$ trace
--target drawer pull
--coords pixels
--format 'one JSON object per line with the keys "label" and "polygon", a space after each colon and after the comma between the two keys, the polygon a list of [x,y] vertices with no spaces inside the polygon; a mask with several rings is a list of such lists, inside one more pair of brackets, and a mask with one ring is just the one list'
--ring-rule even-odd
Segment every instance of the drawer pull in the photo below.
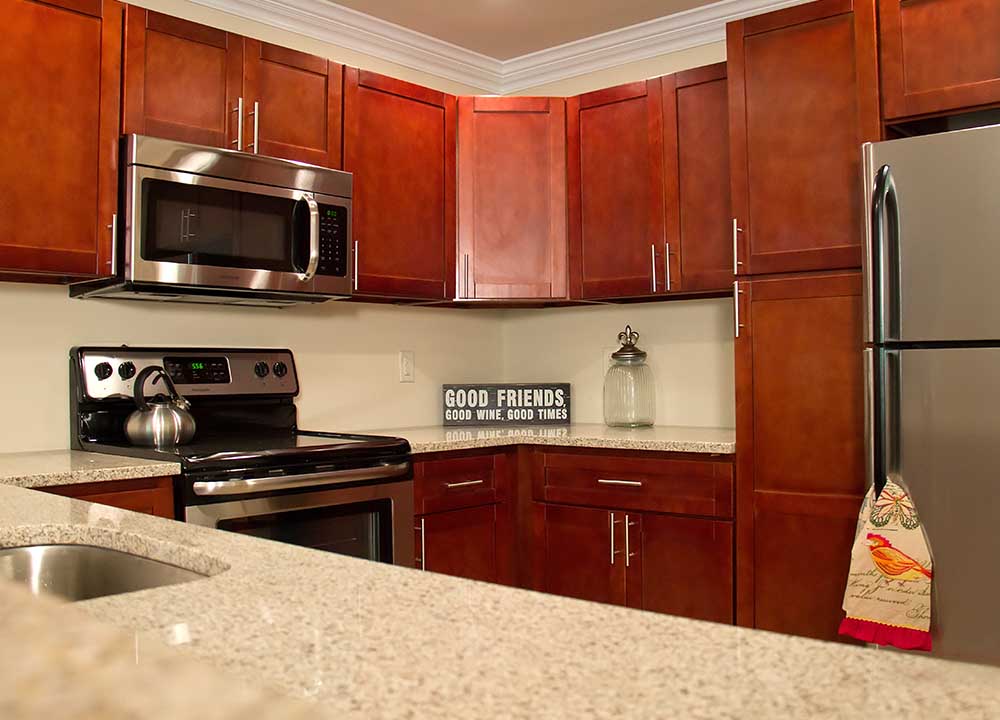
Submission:
{"label": "drawer pull", "polygon": [[482,478],[477,480],[473,480],[460,482],[450,483],[445,483],[445,488],[450,489],[465,487],[482,484],[485,482]]}
{"label": "drawer pull", "polygon": [[596,480],[598,484],[627,486],[634,487],[641,487],[643,483],[640,481],[626,480],[606,479],[600,478]]}

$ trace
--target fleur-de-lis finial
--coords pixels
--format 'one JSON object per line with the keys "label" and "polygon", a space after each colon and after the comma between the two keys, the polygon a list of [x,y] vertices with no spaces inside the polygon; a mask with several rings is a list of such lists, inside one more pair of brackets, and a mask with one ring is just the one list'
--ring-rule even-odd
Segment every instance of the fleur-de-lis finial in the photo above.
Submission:
{"label": "fleur-de-lis finial", "polygon": [[623,345],[635,345],[639,338],[639,333],[633,331],[630,325],[627,323],[625,330],[618,335],[618,341]]}

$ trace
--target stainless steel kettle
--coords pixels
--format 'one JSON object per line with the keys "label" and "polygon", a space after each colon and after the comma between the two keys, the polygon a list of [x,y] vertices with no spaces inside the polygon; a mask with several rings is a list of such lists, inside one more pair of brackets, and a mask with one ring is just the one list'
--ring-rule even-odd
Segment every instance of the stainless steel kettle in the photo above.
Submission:
{"label": "stainless steel kettle", "polygon": [[[150,366],[143,369],[137,376],[134,383],[134,397],[136,408],[127,418],[125,424],[126,435],[131,444],[158,448],[171,447],[189,442],[195,434],[196,422],[190,411],[190,403],[179,394],[166,372],[159,366]],[[154,384],[162,378],[169,396],[163,400],[146,401],[144,387],[148,379],[155,375]]]}

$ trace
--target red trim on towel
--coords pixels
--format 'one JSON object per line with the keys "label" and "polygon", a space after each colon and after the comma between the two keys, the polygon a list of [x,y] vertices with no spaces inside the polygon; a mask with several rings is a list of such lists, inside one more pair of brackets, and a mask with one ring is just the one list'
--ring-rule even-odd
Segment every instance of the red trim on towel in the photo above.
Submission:
{"label": "red trim on towel", "polygon": [[931,634],[927,632],[908,628],[897,627],[849,617],[845,617],[840,624],[839,633],[843,635],[847,635],[866,642],[884,646],[888,645],[905,650],[916,650],[931,651],[932,647]]}

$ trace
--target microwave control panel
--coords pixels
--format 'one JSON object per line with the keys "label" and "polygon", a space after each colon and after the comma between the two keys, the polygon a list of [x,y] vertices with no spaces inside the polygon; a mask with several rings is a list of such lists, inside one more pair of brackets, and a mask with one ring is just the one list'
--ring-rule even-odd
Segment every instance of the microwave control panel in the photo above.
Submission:
{"label": "microwave control panel", "polygon": [[318,275],[338,276],[343,277],[347,275],[347,251],[348,209],[342,206],[319,204],[319,237],[320,259],[317,271]]}

